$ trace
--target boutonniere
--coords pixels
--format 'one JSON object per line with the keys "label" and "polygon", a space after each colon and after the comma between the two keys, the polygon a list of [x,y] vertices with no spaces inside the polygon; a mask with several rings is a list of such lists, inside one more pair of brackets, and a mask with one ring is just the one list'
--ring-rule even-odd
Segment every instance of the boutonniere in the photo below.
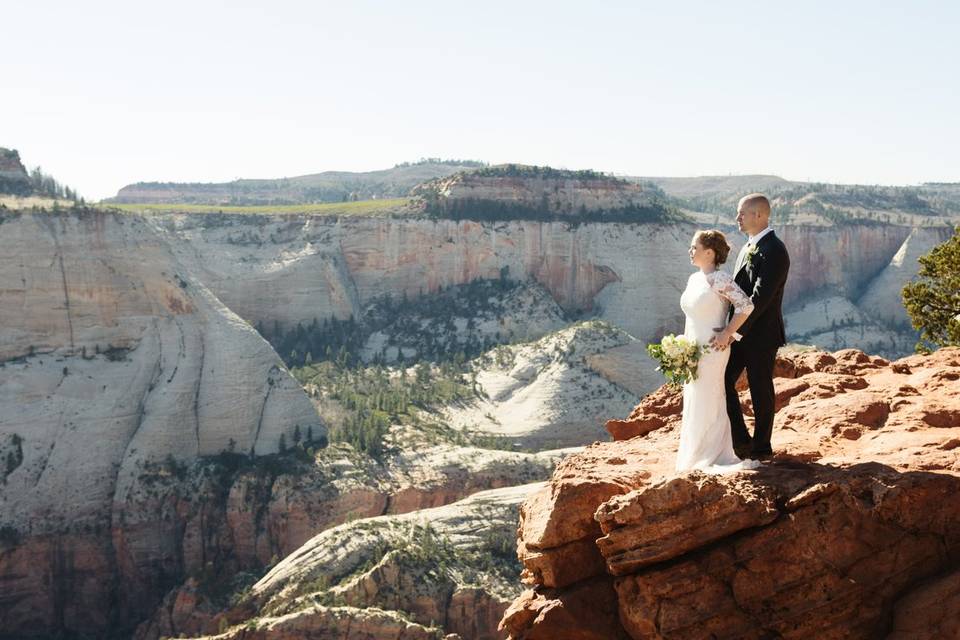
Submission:
{"label": "boutonniere", "polygon": [[758,249],[757,245],[751,245],[748,250],[746,254],[744,262],[747,267],[751,269],[753,268],[753,262],[754,256],[758,254]]}

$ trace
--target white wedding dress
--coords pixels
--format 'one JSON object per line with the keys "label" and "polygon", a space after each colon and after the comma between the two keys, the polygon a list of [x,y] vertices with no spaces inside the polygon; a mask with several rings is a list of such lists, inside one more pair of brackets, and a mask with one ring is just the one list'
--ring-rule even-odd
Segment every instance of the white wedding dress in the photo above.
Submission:
{"label": "white wedding dress", "polygon": [[[757,468],[760,462],[753,460],[740,460],[734,453],[730,424],[726,409],[724,373],[730,354],[728,348],[722,351],[712,350],[702,356],[699,362],[697,379],[683,386],[682,421],[676,471],[681,472],[697,469],[710,473],[722,473]],[[704,345],[726,325],[729,307],[732,303],[736,313],[749,313],[753,308],[753,303],[726,272],[716,271],[708,274],[698,271],[691,275],[679,302],[686,318],[684,336]]]}

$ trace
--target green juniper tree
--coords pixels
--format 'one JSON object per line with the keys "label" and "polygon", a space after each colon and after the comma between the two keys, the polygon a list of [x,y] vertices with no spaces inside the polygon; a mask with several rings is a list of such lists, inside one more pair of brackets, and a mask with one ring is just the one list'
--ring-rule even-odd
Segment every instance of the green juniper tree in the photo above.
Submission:
{"label": "green juniper tree", "polygon": [[917,279],[907,284],[902,291],[904,304],[914,327],[920,331],[920,341],[917,345],[918,352],[928,352],[933,348],[945,346],[960,346],[960,226],[950,239],[934,248],[930,253],[919,258],[921,267]]}

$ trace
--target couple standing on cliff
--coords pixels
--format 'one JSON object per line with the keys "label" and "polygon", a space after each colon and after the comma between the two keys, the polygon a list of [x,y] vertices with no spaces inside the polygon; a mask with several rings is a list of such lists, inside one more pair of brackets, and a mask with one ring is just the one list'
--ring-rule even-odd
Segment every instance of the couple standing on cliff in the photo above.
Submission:
{"label": "couple standing on cliff", "polygon": [[[773,368],[778,347],[785,345],[785,331],[781,307],[790,259],[785,246],[769,226],[771,207],[767,196],[754,192],[739,201],[736,220],[738,228],[749,237],[738,257],[732,276],[718,269],[726,260],[730,247],[722,233],[714,230],[696,232],[689,250],[691,263],[700,269],[690,276],[680,301],[686,319],[684,336],[701,344],[707,344],[711,347],[700,359],[696,379],[684,385],[682,421],[676,471],[699,469],[714,473],[756,468],[761,460],[772,457],[771,436],[775,408],[774,401]],[[747,373],[755,420],[753,437],[747,431],[735,384],[745,368]]]}

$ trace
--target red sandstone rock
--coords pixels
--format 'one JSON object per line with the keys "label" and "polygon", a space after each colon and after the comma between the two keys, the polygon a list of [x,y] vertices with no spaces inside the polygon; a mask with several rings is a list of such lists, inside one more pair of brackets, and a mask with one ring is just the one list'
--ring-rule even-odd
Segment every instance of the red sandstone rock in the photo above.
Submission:
{"label": "red sandstone rock", "polygon": [[774,503],[774,493],[756,482],[753,473],[746,472],[728,477],[693,475],[681,476],[610,499],[599,508],[595,516],[606,535],[595,541],[606,560],[609,573],[618,576],[634,572],[643,567],[671,559],[745,529],[767,525],[779,515]]}
{"label": "red sandstone rock", "polygon": [[735,536],[678,562],[654,567],[617,580],[621,621],[633,638],[729,638],[752,637],[812,638],[836,637],[881,638],[894,600],[915,582],[933,575],[960,550],[960,478],[932,473],[899,473],[882,465],[870,464],[843,469],[813,465],[773,471],[757,481],[776,489],[795,489],[795,482],[813,483],[814,490],[799,500],[788,500],[783,515],[770,525]]}
{"label": "red sandstone rock", "polygon": [[478,640],[492,640],[496,638],[506,638],[505,632],[495,635],[489,631],[496,629],[509,604],[509,600],[495,597],[481,589],[471,588],[461,588],[454,592],[447,607],[447,614],[445,628],[453,632],[459,637]]}
{"label": "red sandstone rock", "polygon": [[608,578],[603,577],[579,583],[566,590],[537,589],[525,591],[506,611],[500,625],[501,629],[507,631],[511,639],[518,640],[626,640],[627,636],[619,622],[617,611],[617,597]]}
{"label": "red sandstone rock", "polygon": [[937,640],[949,638],[960,638],[960,571],[955,571],[943,577],[924,584],[913,590],[896,604],[891,632],[887,635],[886,640]]}
{"label": "red sandstone rock", "polygon": [[[195,578],[190,578],[179,588],[168,593],[153,617],[139,626],[134,636],[135,640],[163,637],[174,637],[181,634],[188,634],[192,636],[211,635],[218,633],[223,615],[218,615],[219,608],[208,601],[201,593],[198,582]],[[224,625],[228,624],[225,620]]]}
{"label": "red sandstone rock", "polygon": [[[550,485],[525,502],[521,510],[520,520],[524,543],[528,549],[542,549],[560,546],[600,532],[599,527],[592,514],[600,504],[612,496],[624,493],[643,484],[650,474],[646,469],[624,464],[609,448],[600,443],[595,443],[578,455],[565,458],[557,467]],[[630,447],[621,446],[616,449],[623,453],[629,451]]]}
{"label": "red sandstone rock", "polygon": [[682,393],[664,385],[644,398],[640,405],[638,405],[626,420],[610,420],[606,422],[605,427],[614,440],[624,440],[634,437],[644,435],[667,424],[668,421],[676,419],[682,408]]}
{"label": "red sandstone rock", "polygon": [[605,572],[605,561],[592,535],[564,545],[543,550],[528,549],[522,539],[518,543],[518,557],[522,559],[524,568],[520,578],[525,584],[542,585],[553,588],[566,586],[594,576],[601,575]]}
{"label": "red sandstone rock", "polygon": [[[645,398],[628,419],[608,427],[619,441],[595,444],[563,462],[547,491],[527,504],[519,532],[527,579],[539,585],[568,583],[564,588],[530,590],[508,610],[503,622],[514,638],[547,638],[559,628],[578,628],[584,619],[566,620],[560,626],[548,619],[551,611],[587,585],[601,584],[604,576],[570,583],[580,573],[565,566],[588,566],[590,535],[607,558],[609,573],[624,574],[615,579],[620,620],[632,638],[873,638],[956,637],[960,615],[960,577],[944,569],[958,566],[960,543],[960,349],[952,348],[891,363],[856,351],[781,353],[775,382],[778,408],[772,442],[777,456],[758,471],[706,478],[696,472],[672,479],[681,406],[665,389]],[[604,537],[591,527],[585,513],[594,506]],[[749,410],[749,392],[743,391],[740,400]]]}

